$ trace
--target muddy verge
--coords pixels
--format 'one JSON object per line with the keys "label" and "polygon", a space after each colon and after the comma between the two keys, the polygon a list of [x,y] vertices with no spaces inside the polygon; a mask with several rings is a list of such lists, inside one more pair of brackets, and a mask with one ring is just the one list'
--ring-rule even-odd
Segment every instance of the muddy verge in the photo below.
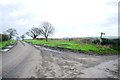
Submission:
{"label": "muddy verge", "polygon": [[[67,52],[71,52],[83,54],[81,53],[85,54],[92,55],[102,55],[100,56],[105,55],[103,56],[107,55],[105,56],[110,55],[118,55],[120,53],[108,53],[104,54],[106,53],[100,53],[102,54],[92,52],[88,52],[81,50],[70,49],[66,48],[58,47],[54,47],[42,45],[38,45],[38,43],[36,46],[38,46],[51,49],[54,50],[62,51]],[[30,44],[34,46],[36,45],[34,44],[32,44],[28,42],[26,43]],[[37,48],[38,47],[36,47],[36,48]]]}

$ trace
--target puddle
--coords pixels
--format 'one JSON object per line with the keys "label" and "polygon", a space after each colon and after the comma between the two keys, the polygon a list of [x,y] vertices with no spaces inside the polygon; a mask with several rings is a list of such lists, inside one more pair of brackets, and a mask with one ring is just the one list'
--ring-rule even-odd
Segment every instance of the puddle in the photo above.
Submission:
{"label": "puddle", "polygon": [[64,52],[59,52],[61,51],[54,50],[47,48],[35,45],[34,44],[35,47],[40,49],[52,52],[56,53],[65,54]]}
{"label": "puddle", "polygon": [[10,45],[8,46],[4,49],[0,50],[3,52],[6,52],[12,48],[14,46]]}
{"label": "puddle", "polygon": [[10,45],[6,47],[11,48],[14,47]]}
{"label": "puddle", "polygon": [[40,47],[41,46],[33,45],[36,47]]}
{"label": "puddle", "polygon": [[87,60],[86,59],[94,60],[94,58],[90,58],[86,57],[88,58],[78,58],[81,59]]}
{"label": "puddle", "polygon": [[88,58],[80,58],[78,59],[89,60],[97,60],[94,58],[90,58],[86,57]]}
{"label": "puddle", "polygon": [[[58,51],[60,50],[55,50],[43,47],[42,46],[34,45],[35,47],[39,49],[48,51],[53,53],[60,54],[68,55],[75,56],[77,54],[67,54],[66,52]],[[85,59],[86,59],[86,58],[85,57]]]}
{"label": "puddle", "polygon": [[[71,55],[71,56],[75,56],[76,54],[68,54],[66,52],[63,52],[58,50],[49,49],[50,48],[42,47],[42,46],[34,45],[37,48],[42,50],[45,50],[53,53],[56,53],[57,54]],[[84,55],[79,55],[79,56],[84,56]],[[87,60],[87,58],[83,58]],[[88,57],[89,55],[87,55]],[[86,55],[85,56],[86,56]],[[81,58],[80,59],[81,59]]]}
{"label": "puddle", "polygon": [[10,49],[5,49],[1,50],[1,51],[5,52],[9,50]]}
{"label": "puddle", "polygon": [[45,50],[56,53],[64,54],[64,53],[59,51],[46,48],[42,47],[39,48]]}

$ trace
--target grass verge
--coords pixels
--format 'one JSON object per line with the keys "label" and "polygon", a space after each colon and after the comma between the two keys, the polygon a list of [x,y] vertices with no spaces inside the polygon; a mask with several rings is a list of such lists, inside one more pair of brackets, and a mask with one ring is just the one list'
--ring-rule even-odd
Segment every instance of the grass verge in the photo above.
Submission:
{"label": "grass verge", "polygon": [[0,49],[2,49],[6,47],[7,45],[11,44],[15,44],[16,42],[16,40],[10,40],[8,41],[2,41],[0,44]]}
{"label": "grass verge", "polygon": [[80,43],[77,42],[79,41],[50,41],[46,42],[45,40],[23,40],[25,41],[33,44],[40,45],[48,46],[55,47],[59,47],[71,49],[77,50],[81,50],[87,52],[98,53],[99,54],[112,53],[118,53],[118,51],[110,48],[105,48],[99,47],[95,45]]}

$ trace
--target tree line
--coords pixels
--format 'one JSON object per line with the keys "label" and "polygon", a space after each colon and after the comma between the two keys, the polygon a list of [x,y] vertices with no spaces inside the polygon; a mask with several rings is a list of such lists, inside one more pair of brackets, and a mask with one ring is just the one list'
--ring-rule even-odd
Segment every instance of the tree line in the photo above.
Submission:
{"label": "tree line", "polygon": [[0,34],[0,41],[6,41],[10,40],[15,36],[17,35],[17,31],[13,28],[11,28],[7,30],[3,33],[5,34]]}
{"label": "tree line", "polygon": [[[25,35],[31,36],[30,37],[33,39],[35,39],[39,36],[43,36],[44,37],[46,41],[48,41],[48,37],[52,35],[53,35],[53,34],[55,30],[55,29],[52,24],[46,21],[45,21],[41,23],[39,27],[34,27],[29,30],[24,34],[20,36],[23,41],[25,37]],[[7,30],[3,33],[5,34],[2,34],[2,39],[3,41],[10,40],[15,36],[18,35],[17,31],[13,28],[11,28]]]}

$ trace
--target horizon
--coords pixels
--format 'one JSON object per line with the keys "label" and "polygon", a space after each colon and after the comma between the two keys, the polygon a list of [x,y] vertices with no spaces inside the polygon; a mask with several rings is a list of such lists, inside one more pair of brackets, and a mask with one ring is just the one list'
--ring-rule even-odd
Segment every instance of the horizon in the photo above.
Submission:
{"label": "horizon", "polygon": [[[100,38],[100,36],[86,36],[82,37],[65,37],[57,38],[53,37],[55,38],[51,37],[52,38],[48,37],[48,39],[65,39],[74,38],[72,39],[77,38]],[[107,38],[110,39],[108,38],[113,39],[120,38],[120,36],[103,36],[103,38]],[[43,38],[45,37],[38,37],[35,39]],[[27,39],[33,39],[31,38],[24,38]]]}

